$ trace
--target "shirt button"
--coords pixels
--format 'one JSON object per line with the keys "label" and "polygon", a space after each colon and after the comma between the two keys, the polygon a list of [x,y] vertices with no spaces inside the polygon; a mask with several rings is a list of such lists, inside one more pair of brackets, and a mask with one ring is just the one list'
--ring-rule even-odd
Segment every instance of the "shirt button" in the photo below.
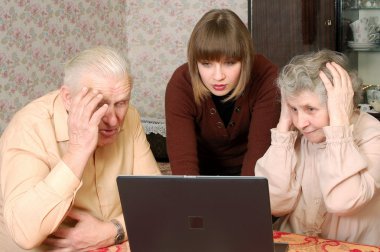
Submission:
{"label": "shirt button", "polygon": [[241,111],[241,107],[239,106],[235,108],[235,112],[239,113]]}
{"label": "shirt button", "polygon": [[223,127],[223,123],[221,122],[217,122],[217,124],[216,124],[218,128],[222,128]]}
{"label": "shirt button", "polygon": [[232,120],[229,124],[230,127],[234,127],[235,126],[235,122],[233,121]]}
{"label": "shirt button", "polygon": [[210,110],[210,114],[213,115],[216,113],[216,109],[215,108],[211,108]]}

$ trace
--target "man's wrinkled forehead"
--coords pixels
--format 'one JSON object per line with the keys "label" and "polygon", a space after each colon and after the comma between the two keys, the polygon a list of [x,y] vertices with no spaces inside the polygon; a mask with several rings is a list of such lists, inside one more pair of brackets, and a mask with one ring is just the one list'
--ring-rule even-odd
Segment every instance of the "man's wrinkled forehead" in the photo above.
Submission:
{"label": "man's wrinkled forehead", "polygon": [[81,81],[81,87],[88,87],[89,89],[93,89],[106,96],[124,96],[126,97],[130,95],[132,87],[132,83],[130,80],[129,76],[99,76],[92,74],[82,76]]}
{"label": "man's wrinkled forehead", "polygon": [[111,75],[106,75],[88,74],[84,74],[81,79],[82,86],[86,86],[90,88],[99,88],[101,89],[106,88],[113,89],[113,88],[122,86],[131,87],[132,84],[130,79],[128,75],[117,75],[119,76]]}

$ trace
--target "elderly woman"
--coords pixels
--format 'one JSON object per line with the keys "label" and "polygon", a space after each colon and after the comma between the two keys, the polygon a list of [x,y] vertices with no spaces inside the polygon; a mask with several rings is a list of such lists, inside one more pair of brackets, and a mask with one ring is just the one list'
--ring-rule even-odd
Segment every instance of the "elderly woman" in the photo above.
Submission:
{"label": "elderly woman", "polygon": [[380,245],[380,122],[369,114],[355,110],[355,102],[359,99],[360,82],[356,74],[349,70],[346,56],[326,49],[318,52],[294,57],[288,65],[283,68],[277,83],[282,95],[282,107],[280,119],[276,128],[271,130],[271,145],[263,157],[256,164],[256,175],[268,177],[272,214],[280,217],[274,225],[279,230],[359,243],[375,245]]}

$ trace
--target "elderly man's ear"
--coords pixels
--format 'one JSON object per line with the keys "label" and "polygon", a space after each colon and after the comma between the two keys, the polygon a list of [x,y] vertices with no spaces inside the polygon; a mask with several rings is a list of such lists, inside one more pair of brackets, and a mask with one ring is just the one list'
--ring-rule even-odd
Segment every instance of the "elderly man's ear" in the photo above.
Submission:
{"label": "elderly man's ear", "polygon": [[69,87],[65,85],[62,85],[60,89],[60,95],[63,101],[65,107],[67,111],[70,109],[72,96],[71,97],[71,93]]}

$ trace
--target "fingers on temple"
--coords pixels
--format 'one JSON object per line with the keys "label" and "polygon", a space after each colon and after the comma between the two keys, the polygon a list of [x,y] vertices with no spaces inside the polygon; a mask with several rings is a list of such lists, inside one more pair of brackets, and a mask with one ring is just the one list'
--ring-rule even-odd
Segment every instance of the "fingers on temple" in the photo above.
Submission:
{"label": "fingers on temple", "polygon": [[84,98],[87,94],[89,90],[89,88],[85,87],[83,87],[80,92],[76,95],[74,97],[72,102],[74,106],[73,105],[74,109],[81,101],[83,101]]}
{"label": "fingers on temple", "polygon": [[352,90],[352,84],[351,79],[348,73],[343,67],[338,64],[334,62],[332,62],[331,65],[333,65],[338,73],[339,73],[341,79],[341,83],[344,88],[345,86],[348,90]]}
{"label": "fingers on temple", "polygon": [[76,114],[77,117],[83,119],[83,118],[87,118],[89,120],[97,109],[99,105],[99,104],[103,98],[103,95],[98,92],[97,90],[92,90],[85,88],[75,97],[75,99],[71,112]]}
{"label": "fingers on temple", "polygon": [[330,80],[323,71],[320,71],[319,75],[327,91],[331,90],[333,87],[333,86]]}
{"label": "fingers on temple", "polygon": [[334,87],[338,88],[342,87],[342,82],[346,81],[345,80],[344,75],[342,75],[344,71],[344,69],[339,65],[334,62],[328,62],[326,65],[326,66],[330,71],[331,74],[333,78],[333,83]]}

